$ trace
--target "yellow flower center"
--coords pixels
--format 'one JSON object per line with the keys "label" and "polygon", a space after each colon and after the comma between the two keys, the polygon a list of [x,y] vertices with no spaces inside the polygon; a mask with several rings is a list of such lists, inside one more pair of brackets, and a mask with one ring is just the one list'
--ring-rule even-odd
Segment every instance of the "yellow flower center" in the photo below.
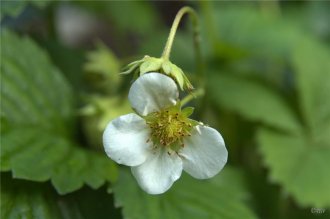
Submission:
{"label": "yellow flower center", "polygon": [[187,136],[191,136],[190,132],[193,126],[197,125],[197,122],[188,118],[192,114],[193,108],[188,107],[182,110],[177,106],[173,106],[162,110],[161,111],[152,113],[146,116],[145,119],[147,123],[151,130],[151,138],[148,140],[152,140],[155,146],[161,145],[164,146],[168,146],[172,149],[176,151],[181,147],[184,147],[183,138]]}

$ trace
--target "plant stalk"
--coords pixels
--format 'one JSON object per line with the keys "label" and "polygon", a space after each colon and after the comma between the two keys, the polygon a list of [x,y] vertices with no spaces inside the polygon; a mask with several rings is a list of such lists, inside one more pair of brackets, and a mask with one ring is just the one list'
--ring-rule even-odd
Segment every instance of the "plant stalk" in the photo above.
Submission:
{"label": "plant stalk", "polygon": [[185,6],[179,10],[174,20],[164,49],[162,54],[162,58],[165,60],[169,60],[170,56],[170,54],[173,44],[176,32],[178,28],[180,22],[182,18],[185,14],[189,14],[190,15],[193,27],[193,37],[195,52],[196,53],[195,57],[197,72],[197,78],[200,83],[200,87],[204,87],[204,65],[202,59],[202,55],[200,45],[201,38],[200,37],[200,31],[197,13],[191,7]]}

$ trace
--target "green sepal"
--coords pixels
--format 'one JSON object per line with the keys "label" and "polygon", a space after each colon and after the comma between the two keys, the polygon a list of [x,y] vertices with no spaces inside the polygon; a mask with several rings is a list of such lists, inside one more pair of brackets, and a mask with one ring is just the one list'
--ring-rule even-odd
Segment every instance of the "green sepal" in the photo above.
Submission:
{"label": "green sepal", "polygon": [[173,65],[170,61],[166,60],[164,60],[162,64],[162,68],[164,73],[168,75],[170,75],[172,71],[172,65]]}
{"label": "green sepal", "polygon": [[123,69],[124,71],[119,74],[124,75],[125,75],[133,73],[138,69],[140,68],[138,67],[142,64],[140,63],[143,63],[143,59],[139,60],[133,62],[129,64],[125,67]]}
{"label": "green sepal", "polygon": [[150,57],[145,57],[143,62],[140,67],[140,76],[144,74],[144,73],[151,72],[155,72],[159,71],[162,65],[163,60],[158,58]]}
{"label": "green sepal", "polygon": [[194,88],[187,77],[184,73],[182,69],[176,65],[168,61],[170,64],[171,68],[171,72],[169,74],[177,83],[179,86],[181,90],[190,91],[194,89]]}
{"label": "green sepal", "polygon": [[182,103],[181,105],[181,101],[179,98],[174,106],[173,106],[176,110],[181,111]]}
{"label": "green sepal", "polygon": [[182,112],[184,116],[188,117],[192,115],[194,111],[194,107],[187,107],[183,109]]}
{"label": "green sepal", "polygon": [[190,91],[194,89],[192,85],[187,77],[184,73],[182,69],[168,60],[162,58],[158,58],[147,56],[144,57],[144,58],[133,62],[127,65],[120,74],[129,74],[133,73],[135,77],[133,78],[135,79],[140,76],[146,73],[151,72],[156,72],[164,74],[170,77],[175,81],[182,91],[184,90],[186,91]]}
{"label": "green sepal", "polygon": [[183,73],[182,75],[184,79],[183,78],[184,82],[184,90],[192,91],[194,88],[193,86],[186,75]]}
{"label": "green sepal", "polygon": [[199,122],[195,120],[191,119],[189,119],[189,121],[193,127],[197,126],[198,125],[205,125],[201,122]]}
{"label": "green sepal", "polygon": [[175,79],[181,90],[184,90],[185,87],[184,82],[184,76],[183,78],[184,73],[181,68],[180,68],[174,64],[171,63],[171,67],[172,71],[169,75],[171,75],[171,77]]}

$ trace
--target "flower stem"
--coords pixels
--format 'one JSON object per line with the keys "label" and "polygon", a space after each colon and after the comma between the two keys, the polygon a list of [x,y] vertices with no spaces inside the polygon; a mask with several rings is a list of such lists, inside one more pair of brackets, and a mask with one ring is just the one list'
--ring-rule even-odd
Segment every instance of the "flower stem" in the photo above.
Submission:
{"label": "flower stem", "polygon": [[203,96],[205,93],[204,89],[200,88],[201,89],[198,89],[190,93],[182,99],[180,103],[181,103],[181,106],[183,106],[190,102],[192,99]]}
{"label": "flower stem", "polygon": [[178,12],[173,22],[165,47],[163,52],[162,57],[163,58],[168,60],[170,55],[171,50],[175,36],[178,26],[184,14],[188,13],[192,16],[195,17],[197,16],[195,12],[192,8],[188,7],[182,7]]}
{"label": "flower stem", "polygon": [[204,78],[203,71],[204,67],[202,59],[200,44],[200,31],[198,17],[195,11],[190,7],[185,6],[179,10],[174,20],[164,49],[162,54],[162,58],[165,60],[169,60],[170,54],[175,36],[178,26],[184,14],[186,14],[186,13],[190,15],[193,26],[193,34],[194,46],[196,55],[195,56],[197,68],[198,76],[198,81],[202,84],[200,85],[204,86]]}

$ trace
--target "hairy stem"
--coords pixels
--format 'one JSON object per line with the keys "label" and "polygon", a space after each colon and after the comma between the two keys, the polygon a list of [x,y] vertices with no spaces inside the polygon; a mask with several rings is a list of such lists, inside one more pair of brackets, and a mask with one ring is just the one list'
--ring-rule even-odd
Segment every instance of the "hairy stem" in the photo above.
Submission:
{"label": "hairy stem", "polygon": [[173,22],[165,47],[163,51],[162,58],[165,60],[169,60],[170,54],[177,29],[180,22],[182,18],[185,14],[189,14],[190,15],[193,27],[193,36],[195,52],[196,53],[195,58],[198,75],[198,81],[200,82],[201,86],[204,86],[204,73],[203,75],[204,65],[202,59],[200,44],[201,39],[200,38],[200,30],[199,26],[198,17],[195,11],[190,7],[185,7],[181,8],[178,12]]}

